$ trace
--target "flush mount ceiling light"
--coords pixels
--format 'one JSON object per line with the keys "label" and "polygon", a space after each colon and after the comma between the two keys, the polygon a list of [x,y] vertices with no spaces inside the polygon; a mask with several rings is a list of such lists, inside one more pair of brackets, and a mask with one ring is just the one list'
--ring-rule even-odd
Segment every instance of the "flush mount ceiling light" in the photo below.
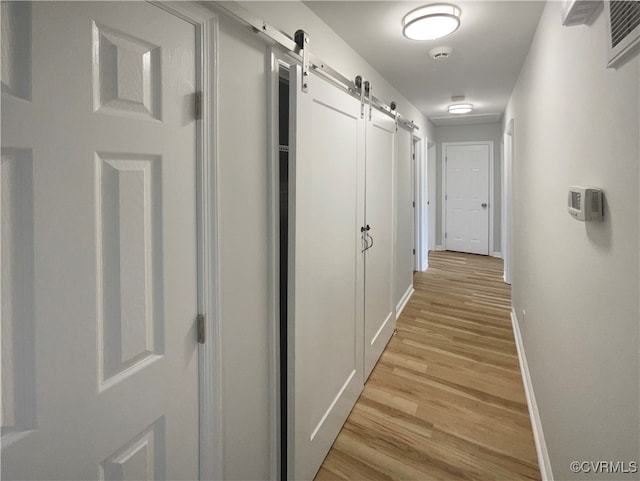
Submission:
{"label": "flush mount ceiling light", "polygon": [[448,112],[452,114],[465,114],[470,112],[474,109],[472,104],[465,103],[463,104],[458,104],[450,105],[448,108]]}
{"label": "flush mount ceiling light", "polygon": [[402,23],[404,36],[413,40],[432,40],[446,36],[457,30],[460,24],[460,18],[461,10],[456,5],[441,3],[423,6],[413,10],[404,16]]}

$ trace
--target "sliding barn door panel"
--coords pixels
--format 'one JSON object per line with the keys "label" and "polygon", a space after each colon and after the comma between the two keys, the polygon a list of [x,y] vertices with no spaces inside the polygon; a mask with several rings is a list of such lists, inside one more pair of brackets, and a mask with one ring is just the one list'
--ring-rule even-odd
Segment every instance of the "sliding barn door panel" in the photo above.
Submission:
{"label": "sliding barn door panel", "polygon": [[395,122],[391,118],[373,109],[372,120],[368,121],[366,135],[366,205],[365,222],[370,228],[369,233],[373,243],[365,253],[365,314],[364,337],[364,367],[365,379],[368,377],[389,340],[395,328],[394,287],[393,241],[394,237],[394,197],[393,193],[395,148]]}
{"label": "sliding barn door panel", "polygon": [[288,439],[289,465],[289,478],[299,480],[312,479],[355,403],[362,389],[363,268],[361,235],[359,229],[363,222],[364,122],[360,117],[360,103],[346,93],[312,74],[308,93],[302,93],[300,87],[301,73],[299,68],[292,73],[291,86],[292,117],[290,179],[292,201],[290,205],[289,336],[289,424],[293,430]]}

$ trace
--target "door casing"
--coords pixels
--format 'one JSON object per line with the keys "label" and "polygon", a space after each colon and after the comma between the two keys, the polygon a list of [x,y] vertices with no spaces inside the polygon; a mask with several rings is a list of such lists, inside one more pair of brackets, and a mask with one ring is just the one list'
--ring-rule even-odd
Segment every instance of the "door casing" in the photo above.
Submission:
{"label": "door casing", "polygon": [[199,461],[200,479],[223,479],[222,426],[221,368],[220,310],[219,229],[217,156],[218,96],[218,55],[217,51],[219,18],[216,12],[197,2],[173,2],[149,1],[154,5],[196,26],[196,91],[202,92],[202,114],[196,125],[197,146],[196,150],[198,181],[197,187],[198,259],[198,312],[206,317],[206,342],[199,345],[199,422],[201,427],[199,437]]}
{"label": "door casing", "polygon": [[513,173],[514,137],[514,120],[511,118],[504,133],[504,152],[502,162],[502,212],[501,249],[504,262],[504,271],[503,278],[505,283],[511,284],[512,260],[513,256],[512,247],[512,213],[513,191]]}

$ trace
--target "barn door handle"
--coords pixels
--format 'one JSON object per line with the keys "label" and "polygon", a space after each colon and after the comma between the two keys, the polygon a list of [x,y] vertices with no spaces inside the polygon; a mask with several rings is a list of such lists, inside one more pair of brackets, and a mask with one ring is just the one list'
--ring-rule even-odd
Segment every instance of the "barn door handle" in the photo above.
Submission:
{"label": "barn door handle", "polygon": [[364,250],[363,248],[361,252],[363,253],[370,248],[369,242],[366,233],[366,229],[365,227],[361,227],[362,240],[364,241],[365,245]]}

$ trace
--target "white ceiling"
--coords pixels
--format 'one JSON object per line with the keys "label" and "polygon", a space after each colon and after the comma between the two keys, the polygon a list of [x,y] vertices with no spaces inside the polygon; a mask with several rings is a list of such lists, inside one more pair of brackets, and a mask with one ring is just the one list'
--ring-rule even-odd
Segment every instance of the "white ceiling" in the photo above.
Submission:
{"label": "white ceiling", "polygon": [[[474,105],[473,114],[490,114],[503,113],[527,53],[544,5],[542,1],[451,1],[462,9],[460,29],[443,39],[422,42],[405,39],[401,31],[401,19],[407,12],[419,6],[440,1],[312,1],[304,2],[411,102],[429,118],[454,117],[446,111],[452,96],[465,95],[466,101]],[[440,45],[453,46],[454,52],[448,59],[434,60],[428,55],[429,50]],[[468,117],[476,123],[480,117]]]}

